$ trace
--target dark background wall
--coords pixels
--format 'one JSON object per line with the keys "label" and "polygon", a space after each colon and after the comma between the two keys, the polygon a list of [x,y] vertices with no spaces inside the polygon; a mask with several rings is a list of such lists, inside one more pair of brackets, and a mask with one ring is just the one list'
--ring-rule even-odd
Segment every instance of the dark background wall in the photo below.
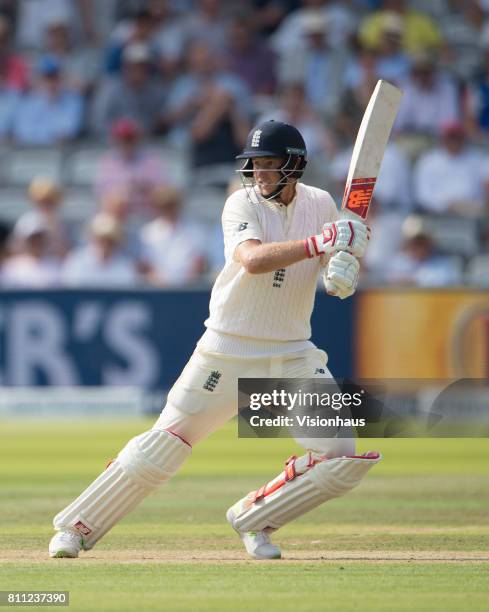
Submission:
{"label": "dark background wall", "polygon": [[[149,388],[167,389],[172,385],[194,349],[196,342],[204,330],[203,323],[208,314],[209,291],[116,291],[62,291],[43,292],[3,292],[0,298],[0,383],[7,386],[44,385],[139,385]],[[329,367],[335,376],[352,376],[352,323],[354,300],[350,299],[341,302],[318,293],[312,322],[313,330],[312,340],[329,354]]]}

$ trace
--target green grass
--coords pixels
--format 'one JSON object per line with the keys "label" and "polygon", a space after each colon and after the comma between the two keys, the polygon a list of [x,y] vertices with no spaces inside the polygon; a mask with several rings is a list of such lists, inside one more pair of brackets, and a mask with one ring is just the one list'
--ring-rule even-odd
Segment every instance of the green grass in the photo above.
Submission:
{"label": "green grass", "polygon": [[230,504],[280,471],[283,460],[298,449],[290,440],[237,440],[235,423],[231,423],[196,448],[179,475],[141,505],[89,553],[77,560],[49,560],[46,555],[53,515],[82,490],[132,436],[150,427],[150,420],[116,422],[6,422],[0,424],[0,590],[21,589],[70,590],[72,610],[359,610],[488,610],[489,593],[489,441],[480,439],[361,440],[360,450],[379,449],[386,459],[373,469],[360,487],[345,497],[332,501],[278,532],[274,538],[283,548],[284,560],[277,562],[256,562],[245,558],[239,540],[226,523],[223,515]]}

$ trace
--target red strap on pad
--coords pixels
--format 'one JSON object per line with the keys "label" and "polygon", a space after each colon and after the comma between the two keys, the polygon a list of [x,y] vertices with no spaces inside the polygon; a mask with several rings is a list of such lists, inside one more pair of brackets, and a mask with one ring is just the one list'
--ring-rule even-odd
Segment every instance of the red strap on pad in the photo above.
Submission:
{"label": "red strap on pad", "polygon": [[[295,464],[298,456],[293,455],[286,460],[284,471],[272,481],[268,482],[253,493],[250,499],[251,503],[255,503],[270,495],[284,486],[284,485],[303,473],[297,474]],[[325,455],[316,459],[312,457],[312,453],[308,453],[308,460],[307,467],[308,469],[312,468],[319,463],[331,459]],[[348,456],[348,458],[369,460],[370,459],[378,459],[380,453],[370,451],[362,455],[356,455]]]}

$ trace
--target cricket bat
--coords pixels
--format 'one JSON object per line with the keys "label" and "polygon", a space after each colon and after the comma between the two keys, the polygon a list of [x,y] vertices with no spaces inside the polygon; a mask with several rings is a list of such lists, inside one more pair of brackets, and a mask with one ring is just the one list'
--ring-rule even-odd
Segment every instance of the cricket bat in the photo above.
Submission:
{"label": "cricket bat", "polygon": [[379,80],[369,101],[358,132],[351,159],[342,204],[342,210],[350,212],[364,220],[367,216],[384,153],[396,115],[398,111],[402,95],[401,90],[385,80]]}

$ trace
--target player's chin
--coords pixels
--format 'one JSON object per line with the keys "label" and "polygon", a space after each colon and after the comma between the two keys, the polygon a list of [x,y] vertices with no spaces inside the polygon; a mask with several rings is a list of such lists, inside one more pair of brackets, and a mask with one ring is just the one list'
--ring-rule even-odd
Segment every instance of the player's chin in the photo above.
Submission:
{"label": "player's chin", "polygon": [[262,186],[258,185],[258,188],[260,193],[262,197],[268,197],[273,192],[273,188],[269,186]]}

